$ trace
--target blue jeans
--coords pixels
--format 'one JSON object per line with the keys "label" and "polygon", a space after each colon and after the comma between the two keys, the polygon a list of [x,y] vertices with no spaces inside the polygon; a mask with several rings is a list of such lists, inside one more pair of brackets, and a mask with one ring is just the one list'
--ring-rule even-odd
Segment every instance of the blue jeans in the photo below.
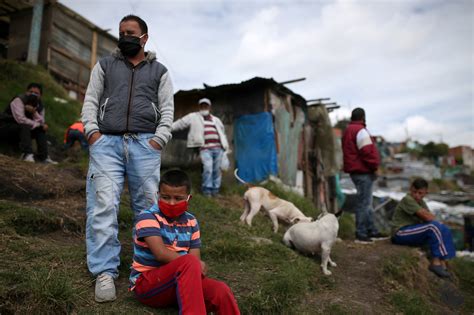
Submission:
{"label": "blue jeans", "polygon": [[200,151],[200,155],[203,166],[202,179],[202,193],[206,195],[214,195],[218,193],[221,185],[221,170],[220,168],[224,150],[221,148],[212,148],[210,149],[205,149]]}
{"label": "blue jeans", "polygon": [[157,195],[160,176],[161,152],[150,146],[149,141],[154,134],[127,134],[123,135],[102,135],[95,143],[90,146],[90,158],[86,189],[87,199],[86,243],[87,247],[87,262],[89,271],[95,276],[105,272],[116,278],[118,274],[118,267],[120,263],[120,253],[121,247],[118,237],[118,217],[120,198],[124,183],[125,175],[128,179],[128,187],[131,198],[131,207],[136,217],[141,211],[148,209],[157,201]]}
{"label": "blue jeans", "polygon": [[374,225],[372,203],[372,195],[373,183],[377,177],[373,174],[351,174],[350,176],[357,190],[356,200],[357,198],[356,207],[356,237],[370,237],[370,236],[378,233],[378,231]]}
{"label": "blue jeans", "polygon": [[432,257],[440,258],[444,260],[454,258],[456,253],[450,229],[445,225],[436,221],[433,221],[414,225],[405,226],[399,229],[396,234],[392,238],[392,243],[400,245],[420,246],[428,244],[430,247]]}

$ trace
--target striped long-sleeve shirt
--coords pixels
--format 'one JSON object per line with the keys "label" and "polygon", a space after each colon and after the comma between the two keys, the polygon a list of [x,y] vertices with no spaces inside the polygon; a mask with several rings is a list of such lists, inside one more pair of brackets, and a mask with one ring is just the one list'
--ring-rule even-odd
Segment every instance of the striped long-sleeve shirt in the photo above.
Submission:
{"label": "striped long-sleeve shirt", "polygon": [[222,147],[220,138],[217,130],[215,121],[213,120],[211,115],[204,117],[204,145],[200,149],[220,148]]}
{"label": "striped long-sleeve shirt", "polygon": [[160,236],[167,249],[177,252],[181,255],[185,255],[193,248],[200,248],[201,244],[199,226],[196,218],[191,213],[186,212],[176,219],[171,219],[162,214],[156,204],[151,208],[143,212],[139,215],[135,226],[134,245],[134,254],[130,277],[130,286],[133,291],[135,282],[142,272],[151,270],[160,267],[162,264],[158,262],[144,240],[145,237],[152,236]]}

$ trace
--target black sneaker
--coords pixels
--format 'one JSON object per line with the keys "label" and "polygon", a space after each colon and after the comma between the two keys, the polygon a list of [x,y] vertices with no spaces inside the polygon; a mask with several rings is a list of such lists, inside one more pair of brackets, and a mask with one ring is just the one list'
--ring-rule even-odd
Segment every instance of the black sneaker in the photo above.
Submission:
{"label": "black sneaker", "polygon": [[430,265],[429,268],[429,270],[436,274],[438,276],[442,278],[448,278],[452,275],[440,265]]}
{"label": "black sneaker", "polygon": [[377,241],[386,240],[390,238],[391,237],[387,235],[379,232],[378,233],[370,234],[370,239],[374,240],[372,241]]}
{"label": "black sneaker", "polygon": [[354,242],[360,244],[373,244],[374,242],[370,237],[362,236],[363,237],[358,236],[358,238],[357,236]]}

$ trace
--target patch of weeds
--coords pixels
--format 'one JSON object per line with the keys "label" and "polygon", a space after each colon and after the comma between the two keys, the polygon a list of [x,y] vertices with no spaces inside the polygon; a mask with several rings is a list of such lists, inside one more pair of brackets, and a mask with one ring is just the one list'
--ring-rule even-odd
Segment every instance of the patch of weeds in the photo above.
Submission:
{"label": "patch of weeds", "polygon": [[433,314],[433,310],[432,310],[427,302],[423,299],[421,295],[413,291],[401,290],[403,291],[397,291],[391,294],[390,298],[391,302],[395,309],[401,312],[406,315],[428,315]]}
{"label": "patch of weeds", "polygon": [[401,284],[406,286],[414,281],[412,271],[416,269],[419,259],[415,256],[408,252],[390,256],[385,259],[382,264],[382,272],[383,276],[388,278]]}
{"label": "patch of weeds", "polygon": [[9,220],[11,224],[15,229],[18,234],[23,235],[29,235],[33,236],[53,232],[58,230],[62,228],[61,227],[60,220],[55,215],[47,214],[39,210],[30,208],[16,208],[11,215]]}
{"label": "patch of weeds", "polygon": [[229,237],[223,236],[222,238],[218,239],[207,244],[203,253],[207,259],[211,260],[224,262],[231,261],[238,261],[251,259],[257,253],[248,244],[248,242],[236,242],[236,240]]}
{"label": "patch of weeds", "polygon": [[[317,281],[318,285],[318,289],[321,291],[334,290],[336,287],[336,279],[335,281],[334,277],[328,276],[323,275],[321,271],[321,276],[319,277]],[[317,270],[320,271],[320,270],[321,269]]]}
{"label": "patch of weeds", "polygon": [[83,292],[78,292],[73,286],[68,274],[64,271],[42,268],[38,268],[33,270],[23,270],[16,275],[18,283],[16,287],[7,294],[8,298],[14,300],[13,303],[24,312],[35,313],[70,313],[75,306],[75,302]]}
{"label": "patch of weeds", "polygon": [[347,213],[343,213],[341,217],[339,219],[339,227],[338,236],[342,239],[354,239],[355,235],[355,219],[353,214]]}
{"label": "patch of weeds", "polygon": [[354,313],[354,310],[349,310],[346,306],[339,304],[335,303],[331,303],[326,307],[322,313],[324,314],[337,315],[343,315],[350,314]]}
{"label": "patch of weeds", "polygon": [[123,230],[129,230],[133,228],[134,219],[134,215],[133,211],[130,206],[130,197],[128,193],[129,192],[125,193],[122,193],[119,212],[118,216],[119,228]]}
{"label": "patch of weeds", "polygon": [[451,262],[452,269],[458,278],[460,288],[463,293],[465,301],[464,307],[463,307],[466,311],[470,310],[474,310],[474,262],[464,259],[460,258],[456,258]]}

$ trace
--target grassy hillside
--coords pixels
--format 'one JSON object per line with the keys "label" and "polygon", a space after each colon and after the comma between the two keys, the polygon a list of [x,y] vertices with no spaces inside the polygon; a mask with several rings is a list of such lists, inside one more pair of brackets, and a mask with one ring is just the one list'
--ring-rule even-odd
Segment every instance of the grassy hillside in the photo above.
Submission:
{"label": "grassy hillside", "polygon": [[[453,266],[457,276],[451,281],[438,279],[426,269],[427,260],[415,249],[392,245],[388,242],[370,246],[357,245],[348,239],[334,245],[332,257],[338,264],[330,277],[323,276],[319,268],[320,258],[303,256],[284,246],[281,241],[285,226],[276,234],[272,232],[270,220],[261,214],[256,216],[252,227],[240,224],[239,219],[242,212],[242,194],[245,188],[227,181],[222,197],[214,199],[206,198],[194,190],[190,209],[199,219],[202,236],[202,257],[209,265],[210,276],[227,282],[234,292],[243,314],[434,314],[469,314],[473,307],[474,263],[456,259]],[[66,180],[73,181],[70,175],[75,174],[76,180],[80,183],[80,167],[72,165],[65,168],[49,165],[34,165],[17,162],[19,166],[29,170],[33,183],[39,175],[43,184],[36,188],[35,199],[28,195],[14,194],[13,190],[31,190],[24,179],[10,183],[0,181],[0,210],[0,313],[111,314],[177,314],[177,309],[156,310],[140,305],[127,290],[129,269],[132,256],[131,238],[132,216],[127,193],[123,195],[119,215],[120,237],[122,246],[120,276],[117,282],[118,299],[114,303],[98,304],[93,301],[94,283],[87,270],[85,255],[84,224],[85,191],[76,187],[77,183],[72,183],[65,189],[53,189],[54,184]],[[271,185],[272,191],[278,196],[292,201],[308,215],[314,216],[317,212],[309,201]],[[353,226],[353,217],[347,214],[342,221],[340,235],[349,234]],[[14,160],[0,155],[0,174],[3,166]],[[195,170],[192,174],[194,187],[199,187],[199,174]]]}
{"label": "grassy hillside", "polygon": [[[43,95],[42,99],[46,109],[46,121],[50,128],[49,133],[57,143],[61,143],[66,128],[79,117],[82,104],[69,98],[66,91],[56,82],[42,66],[34,66],[30,64],[7,60],[0,60],[0,110],[3,111],[14,96],[25,92],[28,84],[32,82],[42,83],[43,87]],[[66,103],[59,102],[55,98],[65,99]]]}

